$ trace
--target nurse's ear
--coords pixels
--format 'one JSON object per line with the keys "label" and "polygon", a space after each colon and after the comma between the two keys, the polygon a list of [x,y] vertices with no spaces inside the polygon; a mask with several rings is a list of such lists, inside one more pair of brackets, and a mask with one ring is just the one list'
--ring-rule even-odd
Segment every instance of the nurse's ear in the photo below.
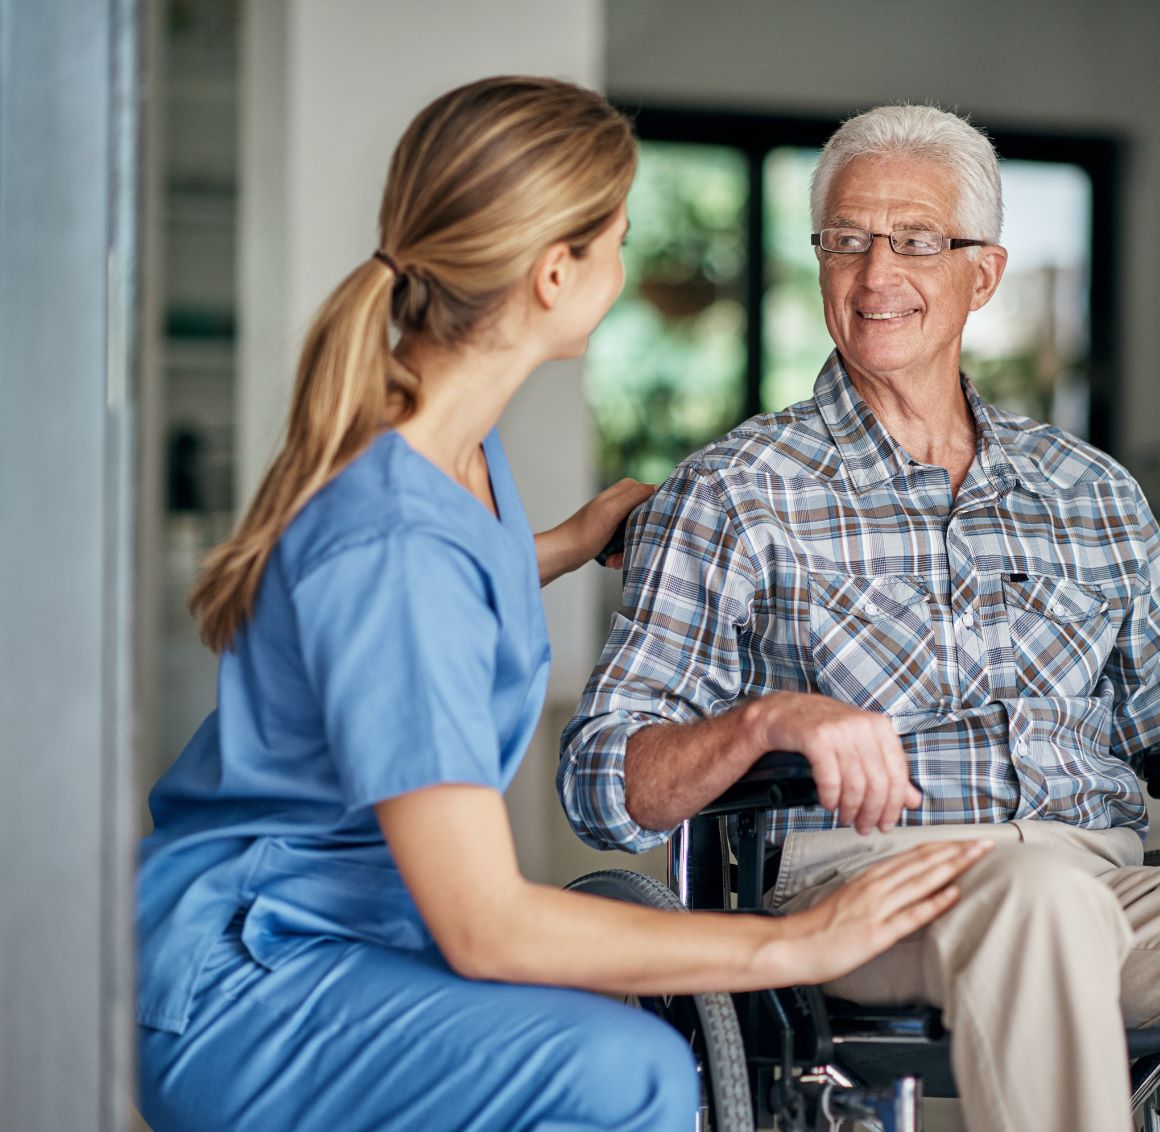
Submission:
{"label": "nurse's ear", "polygon": [[531,273],[532,295],[537,304],[546,312],[555,308],[571,281],[575,267],[575,258],[568,244],[561,240],[550,245],[538,256]]}

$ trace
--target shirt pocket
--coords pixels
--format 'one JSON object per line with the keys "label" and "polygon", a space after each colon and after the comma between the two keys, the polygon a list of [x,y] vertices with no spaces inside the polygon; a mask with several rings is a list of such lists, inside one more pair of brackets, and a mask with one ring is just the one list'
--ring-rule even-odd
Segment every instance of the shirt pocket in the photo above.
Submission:
{"label": "shirt pocket", "polygon": [[1094,691],[1108,659],[1115,635],[1107,598],[1098,588],[1066,578],[1022,574],[1003,578],[1003,591],[1019,695],[1090,696]]}
{"label": "shirt pocket", "polygon": [[815,679],[819,692],[868,710],[886,713],[899,722],[909,716],[924,715],[946,702],[948,694],[938,660],[927,585],[921,577],[909,575],[866,577],[817,572],[810,574],[810,637]]}

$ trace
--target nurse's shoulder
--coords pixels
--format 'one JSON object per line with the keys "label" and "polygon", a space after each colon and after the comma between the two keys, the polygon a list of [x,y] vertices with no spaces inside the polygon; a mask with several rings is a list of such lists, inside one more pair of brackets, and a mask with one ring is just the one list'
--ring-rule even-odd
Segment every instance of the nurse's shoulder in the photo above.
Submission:
{"label": "nurse's shoulder", "polygon": [[472,509],[463,505],[472,502],[467,494],[409,446],[396,432],[382,433],[326,486],[316,493],[286,529],[274,554],[289,589],[333,556],[366,543],[421,534],[451,542],[475,558],[479,532],[472,530]]}

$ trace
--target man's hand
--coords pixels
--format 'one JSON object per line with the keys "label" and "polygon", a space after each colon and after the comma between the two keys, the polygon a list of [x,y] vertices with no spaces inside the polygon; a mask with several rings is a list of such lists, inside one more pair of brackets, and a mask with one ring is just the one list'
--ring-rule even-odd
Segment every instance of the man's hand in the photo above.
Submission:
{"label": "man's hand", "polygon": [[838,812],[840,823],[853,826],[862,834],[876,827],[884,831],[898,824],[902,809],[918,808],[923,795],[909,780],[907,759],[888,716],[869,712],[820,694],[780,692],[750,702],[745,708],[753,715],[761,748],[801,752],[809,761],[822,807]]}
{"label": "man's hand", "polygon": [[[558,526],[535,536],[541,586],[593,559],[609,541],[621,521],[656,490],[656,486],[625,478],[601,492]],[[618,569],[623,563],[623,552],[609,556],[604,565]]]}

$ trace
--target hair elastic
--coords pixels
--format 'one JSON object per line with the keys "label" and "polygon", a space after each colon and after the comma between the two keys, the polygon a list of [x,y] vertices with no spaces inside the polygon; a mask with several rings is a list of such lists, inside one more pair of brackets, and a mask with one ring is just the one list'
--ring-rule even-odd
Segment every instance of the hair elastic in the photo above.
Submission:
{"label": "hair elastic", "polygon": [[404,273],[391,255],[381,249],[377,249],[373,254],[373,258],[378,260],[385,265],[393,272],[396,277],[402,277]]}

